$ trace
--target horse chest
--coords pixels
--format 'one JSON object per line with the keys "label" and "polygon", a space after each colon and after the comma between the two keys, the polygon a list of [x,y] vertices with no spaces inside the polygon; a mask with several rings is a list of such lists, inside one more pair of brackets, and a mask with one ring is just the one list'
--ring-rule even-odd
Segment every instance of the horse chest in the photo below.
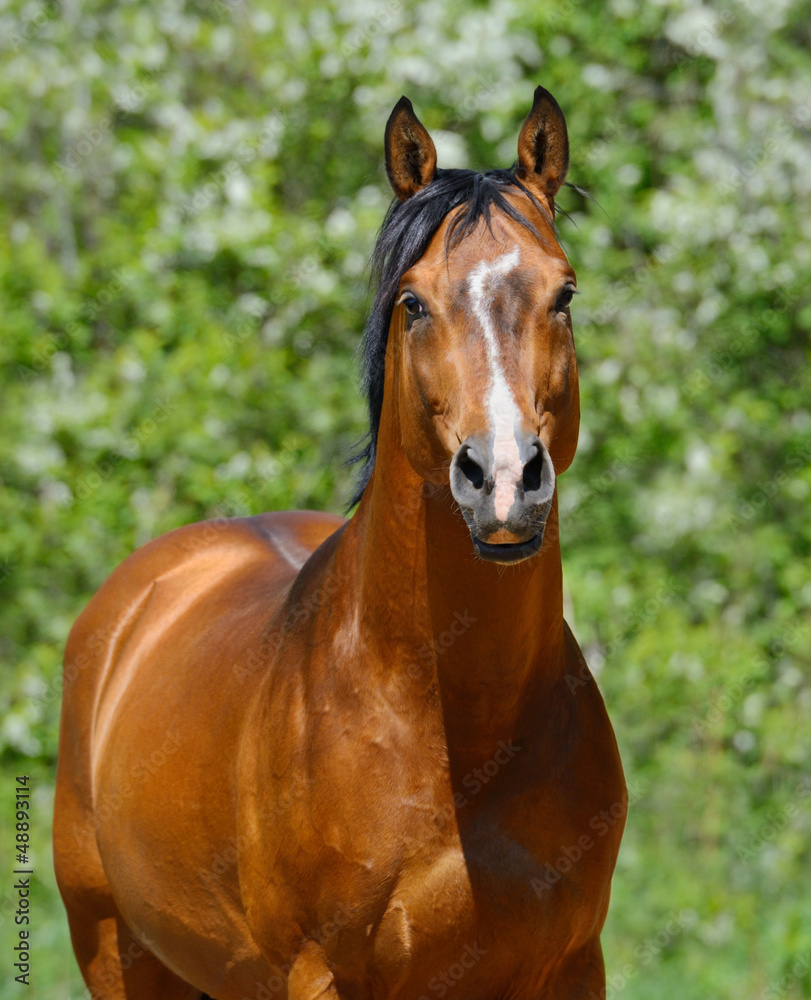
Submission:
{"label": "horse chest", "polygon": [[442,973],[463,969],[470,1000],[514,991],[515,996],[538,996],[538,986],[564,954],[593,938],[601,925],[622,822],[592,826],[590,821],[622,794],[622,774],[618,768],[598,787],[587,780],[592,761],[578,748],[594,744],[597,725],[590,726],[591,741],[571,740],[572,750],[554,755],[546,743],[527,740],[499,749],[499,757],[449,778],[447,758],[429,748],[437,743],[402,733],[390,720],[380,723],[371,709],[352,713],[366,722],[362,732],[347,725],[341,712],[321,712],[308,743],[320,766],[305,772],[299,758],[277,778],[285,787],[256,782],[275,808],[257,825],[278,840],[260,863],[273,856],[280,871],[292,872],[294,891],[256,901],[267,917],[262,923],[269,942],[293,914],[307,910],[307,893],[317,884],[319,905],[308,919],[307,936],[323,942],[326,960],[347,996],[438,997]]}
{"label": "horse chest", "polygon": [[434,859],[402,872],[375,937],[373,970],[385,985],[385,996],[402,991],[402,996],[444,995],[442,984],[449,990],[464,976],[464,991],[473,997],[497,995],[509,989],[529,995],[558,958],[590,936],[605,893],[604,879],[574,865],[551,884],[544,881],[550,869],[529,848],[507,832],[486,821],[462,832],[458,841]]}
{"label": "horse chest", "polygon": [[[375,942],[376,961],[388,970],[385,979],[391,984],[397,976],[411,983],[402,995],[433,996],[430,983],[449,969],[465,970],[464,990],[472,997],[497,995],[508,990],[515,995],[537,995],[537,987],[562,958],[594,939],[604,918],[609,886],[624,823],[624,783],[619,768],[601,786],[588,789],[578,766],[562,767],[545,781],[535,761],[528,761],[536,782],[531,785],[516,758],[493,782],[473,795],[467,790],[466,803],[459,809],[438,808],[444,823],[433,840],[427,839],[411,865],[404,867],[391,896]],[[512,793],[508,786],[513,779],[524,791]]]}

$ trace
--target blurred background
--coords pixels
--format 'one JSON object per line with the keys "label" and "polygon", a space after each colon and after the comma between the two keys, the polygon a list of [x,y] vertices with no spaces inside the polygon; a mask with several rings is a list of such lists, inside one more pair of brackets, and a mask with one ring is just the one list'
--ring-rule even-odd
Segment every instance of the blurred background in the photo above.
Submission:
{"label": "blurred background", "polygon": [[[604,691],[626,767],[632,802],[604,938],[610,998],[798,998],[811,996],[811,468],[811,292],[811,24],[806,3],[789,0],[590,0],[473,2],[184,0],[4,0],[0,5],[0,362],[0,721],[2,830],[12,833],[14,776],[29,773],[34,787],[33,979],[25,996],[57,1000],[84,997],[51,869],[50,832],[63,644],[74,618],[111,570],[136,546],[183,523],[283,508],[343,509],[352,488],[344,458],[366,429],[354,358],[369,300],[367,260],[390,196],[382,164],[383,125],[402,92],[435,136],[441,166],[509,167],[536,83],[552,90],[568,118],[572,159],[569,177],[595,200],[564,189],[559,229],[582,290],[572,308],[581,372],[583,422],[578,457],[559,485],[568,616]],[[14,940],[11,835],[0,846],[0,952],[9,971]],[[23,995],[4,971],[0,997]]]}

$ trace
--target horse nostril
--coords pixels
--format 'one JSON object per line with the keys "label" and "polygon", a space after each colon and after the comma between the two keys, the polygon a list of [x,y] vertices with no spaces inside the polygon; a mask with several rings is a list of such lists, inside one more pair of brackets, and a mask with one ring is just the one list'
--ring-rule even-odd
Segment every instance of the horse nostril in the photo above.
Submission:
{"label": "horse nostril", "polygon": [[484,472],[480,465],[473,460],[470,455],[470,451],[467,451],[464,455],[459,457],[458,463],[458,468],[475,489],[481,489],[484,482]]}
{"label": "horse nostril", "polygon": [[540,489],[543,469],[543,454],[539,450],[534,457],[525,465],[523,472],[523,489],[525,493],[535,492]]}

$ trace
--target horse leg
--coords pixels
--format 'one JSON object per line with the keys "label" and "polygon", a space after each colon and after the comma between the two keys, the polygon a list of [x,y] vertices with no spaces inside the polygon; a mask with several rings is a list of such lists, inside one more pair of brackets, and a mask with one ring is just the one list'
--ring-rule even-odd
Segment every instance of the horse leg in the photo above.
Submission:
{"label": "horse leg", "polygon": [[321,945],[312,940],[307,940],[297,955],[290,970],[288,982],[288,1000],[338,1000],[338,994],[332,973]]}
{"label": "horse leg", "polygon": [[[71,920],[71,932],[78,961],[91,998],[100,1000],[200,1000],[201,991],[182,980],[167,968],[133,936],[130,930],[120,917],[112,917],[99,921],[95,926],[84,924],[82,935],[74,935],[74,925]],[[83,949],[82,944],[90,944],[92,949]]]}
{"label": "horse leg", "polygon": [[201,992],[176,976],[149,951],[149,941],[136,937],[119,912],[104,872],[92,824],[87,821],[87,814],[67,790],[67,783],[58,783],[54,829],[54,866],[61,895],[67,912],[74,953],[92,1000],[200,1000]]}
{"label": "horse leg", "polygon": [[599,938],[594,938],[581,949],[567,958],[543,995],[558,1000],[592,1000],[606,997],[606,979],[604,962]]}
{"label": "horse leg", "polygon": [[65,898],[74,950],[81,972],[92,1000],[200,1000],[201,991],[180,979],[157,959],[133,934],[110,900],[101,905],[100,897],[96,897],[89,905],[76,899]]}

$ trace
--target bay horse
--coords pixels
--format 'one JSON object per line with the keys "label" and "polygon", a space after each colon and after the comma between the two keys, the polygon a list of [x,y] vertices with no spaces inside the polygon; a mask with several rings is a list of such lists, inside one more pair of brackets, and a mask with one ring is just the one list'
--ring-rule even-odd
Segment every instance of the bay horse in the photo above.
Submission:
{"label": "bay horse", "polygon": [[437,168],[435,145],[405,96],[396,104],[385,130],[386,168],[395,196],[373,255],[380,283],[365,333],[364,364],[371,423],[356,512],[349,521],[323,512],[280,512],[185,526],[145,545],[114,571],[77,621],[67,643],[54,824],[55,868],[81,972],[92,997],[242,1000],[537,1000],[583,1000],[606,996],[600,938],[628,802],[618,750],[601,697],[563,615],[556,479],[573,460],[578,435],[579,393],[570,309],[576,278],[555,236],[554,200],[568,169],[565,117],[553,97],[540,86],[519,136],[516,167],[485,172]]}

